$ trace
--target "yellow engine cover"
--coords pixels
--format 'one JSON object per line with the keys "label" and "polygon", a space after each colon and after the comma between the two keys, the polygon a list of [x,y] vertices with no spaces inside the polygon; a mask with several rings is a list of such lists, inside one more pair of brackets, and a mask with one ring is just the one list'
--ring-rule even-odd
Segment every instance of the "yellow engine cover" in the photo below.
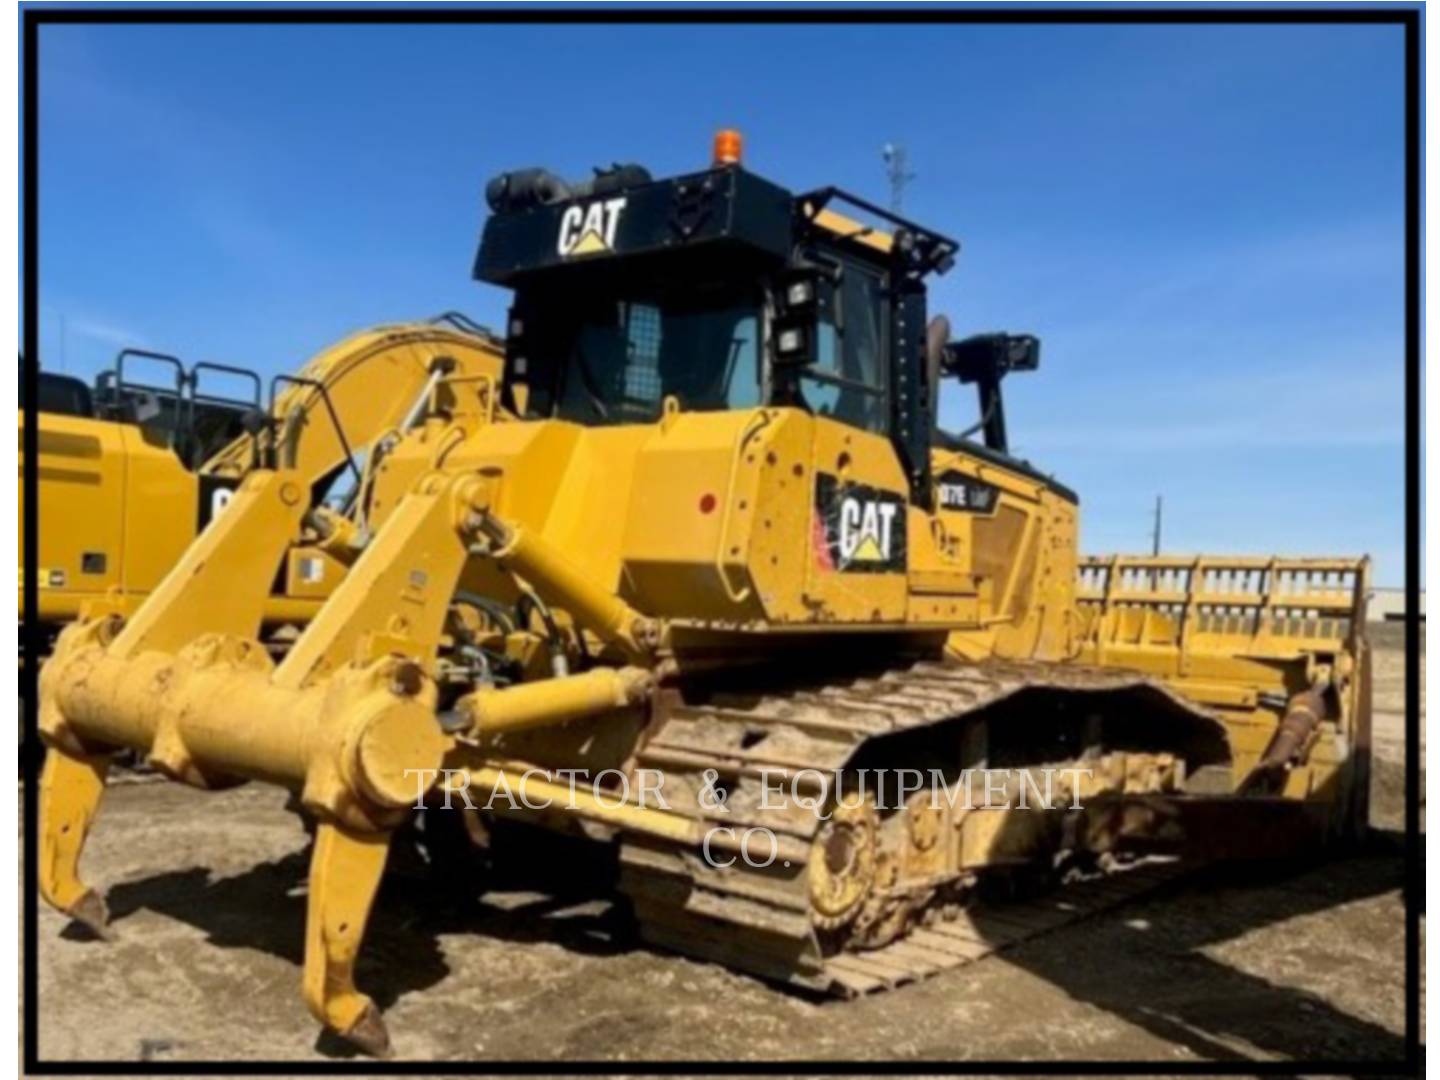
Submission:
{"label": "yellow engine cover", "polygon": [[[935,634],[966,630],[973,650],[1058,657],[1070,649],[1075,550],[1074,507],[1043,482],[962,454],[938,455],[933,510],[914,504],[889,440],[801,410],[764,408],[745,411],[669,414],[654,424],[585,427],[558,420],[456,424],[405,442],[378,475],[370,515],[378,524],[428,469],[471,470],[499,478],[497,512],[564,550],[591,580],[682,632],[720,633],[830,629],[897,630]],[[506,594],[504,577],[478,562],[468,586]]]}

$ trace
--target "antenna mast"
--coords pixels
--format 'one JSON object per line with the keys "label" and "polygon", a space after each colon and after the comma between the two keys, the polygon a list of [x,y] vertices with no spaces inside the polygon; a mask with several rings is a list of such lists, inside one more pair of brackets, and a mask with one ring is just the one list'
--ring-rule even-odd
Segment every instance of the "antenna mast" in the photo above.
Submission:
{"label": "antenna mast", "polygon": [[891,211],[898,214],[902,211],[904,187],[916,178],[916,174],[908,170],[908,156],[904,145],[896,143],[886,143],[882,149],[882,157],[886,164],[891,191]]}

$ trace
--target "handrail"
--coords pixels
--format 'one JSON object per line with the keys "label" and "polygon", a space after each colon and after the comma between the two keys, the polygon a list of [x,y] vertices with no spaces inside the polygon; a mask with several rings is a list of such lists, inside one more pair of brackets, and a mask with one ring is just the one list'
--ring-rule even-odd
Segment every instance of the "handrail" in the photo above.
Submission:
{"label": "handrail", "polygon": [[317,380],[304,377],[278,373],[271,381],[269,411],[274,421],[278,422],[279,418],[273,417],[277,395],[277,389],[281,383],[310,387],[318,392],[325,406],[335,430],[348,464],[356,479],[357,485],[363,482],[363,475],[355,460],[355,455],[345,434],[342,423],[325,384]]}

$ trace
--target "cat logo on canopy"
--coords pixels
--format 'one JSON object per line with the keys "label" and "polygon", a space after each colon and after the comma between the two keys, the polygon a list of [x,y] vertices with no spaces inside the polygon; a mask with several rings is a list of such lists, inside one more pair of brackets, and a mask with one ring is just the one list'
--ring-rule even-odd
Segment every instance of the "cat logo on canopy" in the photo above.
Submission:
{"label": "cat logo on canopy", "polygon": [[817,477],[813,541],[817,560],[823,569],[844,572],[903,572],[906,566],[906,504],[902,495],[865,485],[843,483],[835,476],[819,473]]}
{"label": "cat logo on canopy", "polygon": [[623,196],[583,205],[572,205],[565,210],[561,218],[557,242],[557,251],[564,258],[613,252],[618,223],[627,201]]}

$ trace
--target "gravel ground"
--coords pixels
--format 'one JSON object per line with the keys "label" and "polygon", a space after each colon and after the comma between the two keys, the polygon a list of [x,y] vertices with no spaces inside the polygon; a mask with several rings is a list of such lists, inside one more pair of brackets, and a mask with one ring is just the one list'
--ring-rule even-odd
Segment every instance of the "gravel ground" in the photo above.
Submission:
{"label": "gravel ground", "polygon": [[[1378,633],[1376,763],[1372,796],[1377,832],[1365,848],[1326,861],[1208,870],[1170,889],[920,984],[854,1002],[817,1001],[706,964],[652,951],[635,941],[624,918],[584,864],[566,864],[572,887],[560,893],[520,881],[497,882],[477,906],[455,908],[397,878],[383,889],[360,965],[359,982],[384,1008],[398,1058],[415,1060],[864,1059],[886,1060],[1149,1059],[1158,1063],[1203,1060],[1401,1059],[1403,1052],[1403,911],[1399,829],[1403,795],[1402,658],[1394,627]],[[306,862],[304,833],[277,791],[256,784],[210,796],[166,783],[119,784],[111,791],[88,848],[86,875],[108,887],[117,941],[93,942],[43,905],[39,923],[39,1048],[43,1059],[266,1059],[323,1061],[348,1056],[347,1046],[317,1033],[299,998]]]}

